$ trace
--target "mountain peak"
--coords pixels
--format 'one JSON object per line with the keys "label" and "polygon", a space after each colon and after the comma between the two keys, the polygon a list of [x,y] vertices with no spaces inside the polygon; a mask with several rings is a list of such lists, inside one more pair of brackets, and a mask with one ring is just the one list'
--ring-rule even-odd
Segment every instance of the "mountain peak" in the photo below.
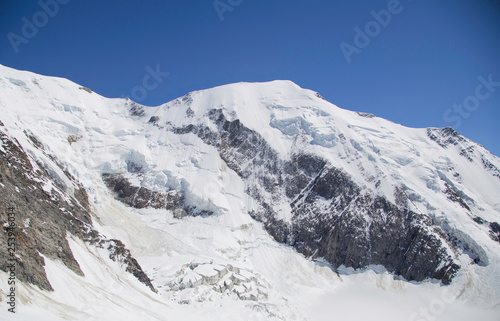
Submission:
{"label": "mountain peak", "polygon": [[[293,320],[309,307],[311,289],[334,292],[337,284],[357,284],[362,277],[376,284],[399,289],[398,296],[411,291],[441,291],[449,288],[455,297],[475,299],[494,307],[500,297],[500,202],[500,160],[450,128],[410,129],[371,115],[344,110],[322,99],[316,92],[302,88],[289,81],[231,84],[194,92],[154,108],[147,108],[127,99],[108,99],[69,81],[0,67],[0,196],[19,205],[18,230],[24,239],[38,241],[19,243],[20,274],[38,302],[55,307],[79,304],[82,299],[92,307],[97,301],[88,301],[97,292],[113,312],[128,306],[154,306],[159,315],[187,313],[186,302],[194,309],[207,309],[214,301],[243,311],[264,310],[266,319]],[[70,287],[77,295],[60,295]],[[77,310],[85,314],[90,307],[81,305]],[[45,290],[56,292],[47,302]],[[448,288],[427,280],[435,279]]]}

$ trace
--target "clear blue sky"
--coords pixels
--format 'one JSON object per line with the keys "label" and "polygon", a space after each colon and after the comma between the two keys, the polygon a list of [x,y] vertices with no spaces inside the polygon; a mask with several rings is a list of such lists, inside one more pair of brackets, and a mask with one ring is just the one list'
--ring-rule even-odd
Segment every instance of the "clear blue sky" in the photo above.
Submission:
{"label": "clear blue sky", "polygon": [[[402,0],[399,4],[394,0],[349,1],[243,0],[220,0],[218,13],[212,0],[144,1],[116,0],[61,0],[56,14],[44,14],[38,1],[0,0],[0,64],[37,73],[68,78],[108,97],[130,96],[148,74],[147,66],[170,74],[159,83],[148,82],[147,96],[137,100],[146,105],[158,105],[183,95],[187,92],[240,81],[268,81],[278,79],[290,79],[302,87],[320,92],[326,99],[343,108],[372,113],[403,125],[414,127],[454,127],[461,133],[500,155],[500,84],[483,85],[476,90],[491,75],[493,82],[500,82],[500,0]],[[367,27],[370,33],[368,45],[359,39],[348,63],[340,45],[355,46],[356,26],[363,30]],[[383,26],[369,12],[389,9],[391,20]],[[465,109],[453,110],[454,104],[462,104],[465,100],[472,112]],[[35,32],[25,26],[27,22],[37,24]],[[48,3],[56,0],[41,0]]]}

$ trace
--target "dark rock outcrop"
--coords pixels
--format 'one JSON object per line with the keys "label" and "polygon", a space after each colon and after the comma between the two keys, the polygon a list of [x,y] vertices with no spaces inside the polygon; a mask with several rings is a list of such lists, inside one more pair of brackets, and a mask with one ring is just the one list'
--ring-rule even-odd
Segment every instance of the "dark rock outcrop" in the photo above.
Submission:
{"label": "dark rock outcrop", "polygon": [[[292,156],[290,160],[283,160],[258,133],[246,127],[238,120],[228,121],[221,109],[213,109],[208,114],[209,119],[218,127],[218,132],[211,131],[208,127],[191,125],[180,128],[169,128],[173,132],[179,134],[194,133],[206,143],[217,148],[221,158],[246,182],[246,191],[260,206],[249,213],[253,218],[263,223],[268,232],[278,241],[292,246],[309,258],[324,258],[335,268],[341,265],[361,269],[371,265],[382,265],[388,270],[409,280],[421,281],[427,278],[435,278],[446,284],[450,283],[459,266],[445,244],[451,244],[450,239],[439,227],[435,226],[429,216],[408,210],[408,206],[395,205],[384,198],[365,191],[354,182],[348,174],[316,156],[299,152]],[[276,208],[285,202],[291,205],[292,213],[291,219],[279,218]],[[446,140],[438,142],[444,145],[453,144],[461,137],[445,129]],[[402,193],[402,203],[409,202]]]}
{"label": "dark rock outcrop", "polygon": [[122,174],[103,174],[102,177],[106,185],[115,193],[117,198],[124,203],[132,207],[140,209],[143,208],[150,207],[158,209],[163,208],[172,210],[181,207],[184,203],[184,199],[181,193],[177,191],[170,191],[163,193],[152,191],[146,188],[132,185]]}
{"label": "dark rock outcrop", "polygon": [[108,188],[114,192],[118,200],[132,207],[139,209],[151,207],[151,208],[171,210],[175,218],[181,218],[189,215],[192,216],[208,216],[213,214],[212,211],[199,209],[186,203],[184,195],[181,191],[173,190],[168,190],[162,193],[161,192],[153,191],[144,187],[133,185],[123,174],[103,174],[102,178]]}
{"label": "dark rock outcrop", "polygon": [[489,222],[485,220],[480,217],[477,216],[472,219],[477,223],[477,224],[487,226],[489,230],[489,235],[491,239],[497,242],[500,242],[500,224],[496,222]]}
{"label": "dark rock outcrop", "polygon": [[446,127],[442,128],[427,128],[427,135],[430,139],[434,141],[439,145],[444,148],[446,148],[451,145],[457,145],[461,142],[465,142],[465,139],[456,131],[450,127]]}
{"label": "dark rock outcrop", "polygon": [[[53,260],[58,260],[78,275],[84,275],[70,248],[67,237],[72,235],[86,242],[110,250],[110,259],[120,262],[126,266],[126,270],[134,275],[142,282],[155,291],[149,279],[140,266],[121,242],[117,240],[109,240],[93,228],[89,203],[86,191],[65,169],[61,168],[72,183],[72,193],[56,179],[52,177],[50,171],[27,154],[18,141],[9,137],[4,131],[0,130],[1,147],[0,152],[0,224],[4,225],[0,236],[1,243],[6,244],[10,232],[15,241],[16,277],[23,282],[35,285],[44,290],[53,290],[44,269],[45,263],[42,255]],[[44,152],[53,162],[52,166],[61,166],[55,157],[46,153],[43,144],[31,134],[25,133],[33,145]],[[0,249],[0,257],[4,258],[11,257],[7,247],[3,246]],[[0,270],[7,271],[6,259],[0,262]],[[14,221],[13,227],[9,222]]]}

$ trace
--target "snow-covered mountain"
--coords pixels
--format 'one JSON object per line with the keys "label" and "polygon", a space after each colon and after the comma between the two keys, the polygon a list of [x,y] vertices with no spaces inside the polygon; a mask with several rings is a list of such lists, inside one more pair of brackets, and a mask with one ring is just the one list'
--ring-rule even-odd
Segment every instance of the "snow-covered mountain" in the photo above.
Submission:
{"label": "snow-covered mountain", "polygon": [[[45,320],[309,320],[359,320],[369,317],[376,320],[465,320],[472,317],[495,321],[500,309],[500,159],[450,128],[411,129],[371,115],[344,110],[324,100],[318,93],[301,88],[289,81],[233,84],[195,92],[157,107],[146,107],[129,100],[105,98],[68,80],[37,75],[0,66],[0,218],[3,225],[0,270],[0,317]],[[16,314],[9,313],[6,297],[10,293],[7,236],[12,231],[16,241]],[[14,214],[16,229],[9,229],[9,207]]]}

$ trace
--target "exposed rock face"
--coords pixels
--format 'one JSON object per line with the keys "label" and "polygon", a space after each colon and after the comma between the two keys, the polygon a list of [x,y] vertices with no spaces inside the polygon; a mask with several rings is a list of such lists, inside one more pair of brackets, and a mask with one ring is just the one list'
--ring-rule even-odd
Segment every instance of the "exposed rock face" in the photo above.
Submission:
{"label": "exposed rock face", "polygon": [[[249,213],[255,219],[262,222],[270,234],[278,241],[291,245],[308,257],[325,259],[335,267],[344,266],[358,269],[373,264],[378,264],[407,279],[420,281],[429,278],[435,278],[448,285],[459,268],[449,247],[450,239],[439,227],[433,225],[431,218],[424,214],[412,212],[405,204],[409,201],[403,192],[400,196],[400,204],[396,205],[384,198],[363,190],[345,173],[317,156],[298,152],[289,160],[280,159],[278,155],[259,134],[242,125],[239,120],[229,121],[220,109],[212,109],[207,116],[218,128],[218,132],[213,132],[207,127],[191,125],[180,128],[169,128],[176,134],[194,133],[206,143],[217,147],[221,158],[246,182],[246,191],[259,206]],[[292,218],[279,217],[278,208],[283,203],[291,204]],[[449,139],[441,144],[453,143],[458,138],[450,132]]]}
{"label": "exposed rock face", "polygon": [[[500,296],[498,284],[500,231],[500,158],[451,129],[410,129],[372,115],[344,110],[323,100],[320,95],[289,82],[241,83],[195,92],[151,109],[128,100],[108,99],[88,91],[69,81],[19,72],[0,66],[0,117],[5,126],[0,123],[0,241],[4,245],[12,233],[16,241],[16,276],[33,290],[34,304],[42,302],[49,319],[54,312],[67,319],[67,307],[71,307],[71,317],[92,319],[113,318],[160,319],[165,315],[183,315],[193,309],[175,308],[176,303],[196,306],[189,320],[218,305],[231,306],[229,313],[269,320],[294,320],[308,318],[311,288],[319,298],[332,291],[329,283],[349,279],[350,285],[393,287],[403,285],[399,279],[456,283],[446,290],[492,307]],[[59,290],[62,283],[74,287],[75,296],[50,295],[52,303],[47,301],[44,291]],[[54,274],[53,261],[75,278]],[[0,258],[10,257],[12,251],[0,246]],[[389,274],[373,278],[372,272],[389,270]],[[8,261],[0,261],[0,270],[9,271]],[[10,228],[11,208],[17,225]],[[135,279],[157,292],[154,296]],[[26,310],[37,313],[40,307]],[[86,274],[84,281],[76,276]]]}
{"label": "exposed rock face", "polygon": [[487,159],[483,156],[482,158],[482,162],[485,169],[492,172],[495,177],[500,178],[500,169],[498,168],[494,165]]}
{"label": "exposed rock face", "polygon": [[500,224],[499,224],[496,222],[491,222],[490,224],[489,222],[490,233],[490,237],[494,240],[498,242],[500,242]]}
{"label": "exposed rock face", "polygon": [[167,209],[175,209],[181,207],[184,202],[182,194],[177,191],[169,191],[166,193],[155,192],[143,187],[133,186],[123,175],[117,174],[103,174],[102,177],[107,186],[116,193],[117,198],[128,205],[139,209],[149,207],[158,209],[162,208]]}
{"label": "exposed rock face", "polygon": [[132,256],[130,252],[120,240],[113,239],[109,240],[105,239],[101,239],[98,244],[99,247],[108,249],[110,252],[109,258],[116,262],[117,261],[126,266],[126,271],[132,274],[140,281],[149,287],[152,291],[156,292],[156,290],[152,284],[150,279],[146,273],[142,269],[136,259]]}
{"label": "exposed rock face", "polygon": [[140,209],[149,207],[159,209],[164,209],[173,211],[174,217],[181,218],[189,215],[193,216],[204,215],[212,215],[213,213],[207,210],[200,210],[193,206],[188,205],[186,202],[182,192],[175,190],[169,190],[163,193],[150,190],[144,187],[134,186],[123,174],[103,174],[102,177],[106,185],[116,194],[116,198],[129,206]]}
{"label": "exposed rock face", "polygon": [[[478,158],[475,154],[476,146],[469,145],[466,139],[456,131],[453,128],[447,127],[443,128],[431,128],[427,129],[427,136],[441,147],[446,149],[452,146],[459,148],[459,155],[465,157],[468,161],[473,162]],[[485,155],[481,155],[480,159],[477,159],[477,161],[482,163],[485,170],[492,172],[493,176],[500,178],[500,169],[491,162]]]}
{"label": "exposed rock face", "polygon": [[[77,181],[61,168],[73,185],[71,191],[58,180],[53,178],[50,171],[27,154],[18,142],[7,135],[0,126],[1,147],[0,152],[0,222],[4,227],[0,236],[2,244],[6,244],[8,232],[13,232],[15,237],[16,277],[21,281],[35,285],[44,290],[53,290],[44,269],[45,263],[41,254],[48,258],[61,261],[70,269],[79,275],[84,275],[74,257],[67,240],[69,234],[91,244],[110,250],[110,259],[120,262],[126,266],[126,270],[135,276],[154,291],[152,284],[130,252],[120,240],[109,240],[93,228],[90,209],[86,192]],[[57,166],[57,159],[51,155],[47,154],[42,143],[32,136],[26,133],[33,145],[42,151],[53,161],[52,165]],[[15,221],[15,228],[8,227],[8,207],[11,207]],[[9,257],[6,246],[1,246],[0,251],[0,256],[4,258]],[[0,265],[0,270],[7,271],[6,260],[1,260]]]}
{"label": "exposed rock face", "polygon": [[473,219],[477,224],[486,226],[489,230],[489,234],[491,239],[497,242],[500,242],[500,224],[496,222],[489,222],[479,217],[474,217],[474,219]]}
{"label": "exposed rock face", "polygon": [[457,145],[461,142],[464,142],[465,140],[460,134],[450,127],[443,128],[428,128],[427,133],[428,137],[434,141],[443,148],[447,148],[451,145]]}

